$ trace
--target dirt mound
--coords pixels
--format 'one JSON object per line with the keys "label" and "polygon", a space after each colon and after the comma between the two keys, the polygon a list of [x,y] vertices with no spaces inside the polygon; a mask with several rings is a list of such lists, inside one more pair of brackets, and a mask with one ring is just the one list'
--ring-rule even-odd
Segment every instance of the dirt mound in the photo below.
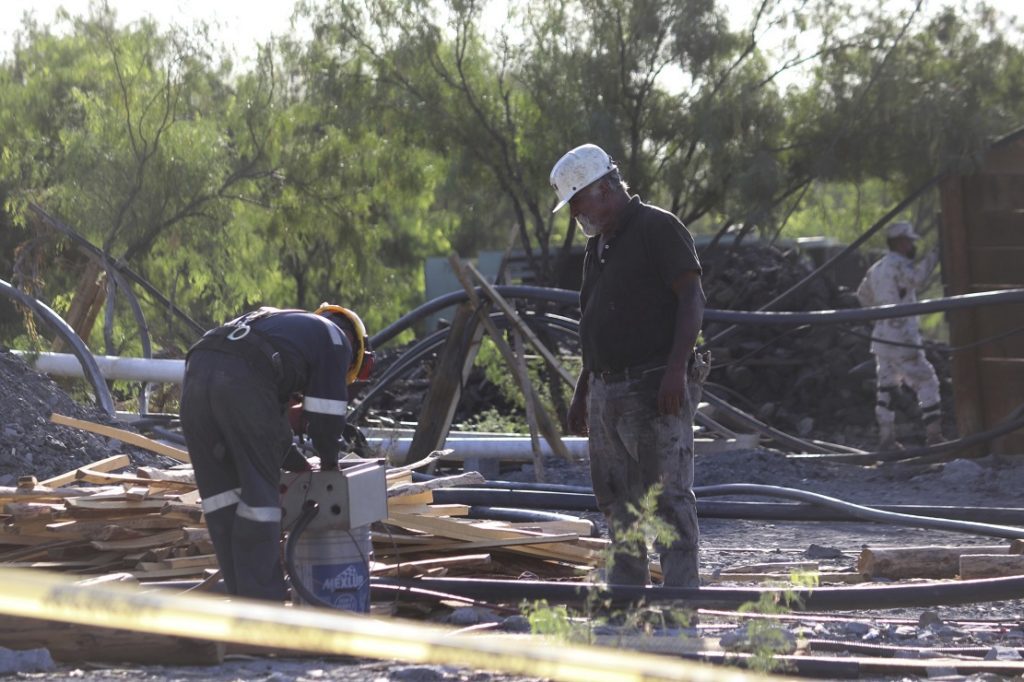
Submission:
{"label": "dirt mound", "polygon": [[53,412],[81,419],[125,428],[98,408],[78,403],[50,378],[32,369],[4,348],[0,353],[0,485],[13,485],[19,476],[34,475],[41,480],[116,454],[130,454],[135,465],[167,466],[171,460],[84,431],[54,424],[48,420]]}

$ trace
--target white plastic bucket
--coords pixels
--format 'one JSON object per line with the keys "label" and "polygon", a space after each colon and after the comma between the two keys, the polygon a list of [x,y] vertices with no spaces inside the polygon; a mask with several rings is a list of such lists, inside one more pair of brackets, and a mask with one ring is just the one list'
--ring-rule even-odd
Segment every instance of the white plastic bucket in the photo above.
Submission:
{"label": "white plastic bucket", "polygon": [[[320,599],[338,609],[356,612],[369,612],[370,598],[369,562],[372,555],[372,547],[369,524],[350,530],[305,530],[298,539],[294,552],[294,568],[297,574],[296,578],[311,592]],[[296,601],[303,601],[297,591],[293,590]]]}

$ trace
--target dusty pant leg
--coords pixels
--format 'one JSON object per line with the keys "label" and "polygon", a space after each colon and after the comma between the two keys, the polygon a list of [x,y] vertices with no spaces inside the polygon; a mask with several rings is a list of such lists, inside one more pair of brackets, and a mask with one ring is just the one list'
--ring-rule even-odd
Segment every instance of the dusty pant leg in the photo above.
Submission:
{"label": "dusty pant leg", "polygon": [[625,541],[623,531],[634,524],[636,518],[629,510],[629,505],[637,505],[642,494],[639,464],[632,456],[620,437],[617,426],[625,405],[630,404],[626,396],[628,383],[608,384],[596,379],[591,381],[588,399],[589,445],[592,484],[597,502],[608,523],[614,550],[606,578],[610,584],[647,585],[650,579],[645,542]]}
{"label": "dusty pant leg", "polygon": [[287,597],[280,551],[281,524],[279,495],[280,467],[291,438],[273,380],[247,367],[246,372],[240,376],[237,372],[215,374],[211,386],[211,406],[238,477],[240,501],[236,507],[230,535],[230,544],[238,595],[251,598],[284,601]]}
{"label": "dusty pant leg", "polygon": [[694,475],[693,419],[702,394],[703,384],[710,364],[698,356],[690,371],[687,396],[680,414],[676,416],[656,416],[652,423],[658,425],[652,431],[653,445],[641,451],[641,460],[644,465],[644,486],[648,489],[655,484],[660,484],[662,491],[657,508],[659,516],[668,526],[676,538],[666,542],[656,540],[655,545],[660,554],[664,585],[672,587],[699,587],[699,527],[695,496],[692,490]]}
{"label": "dusty pant leg", "polygon": [[[226,455],[226,449],[209,400],[211,378],[223,355],[197,351],[190,361],[182,392],[180,417],[200,495],[205,500],[238,488],[239,482],[233,463]],[[235,505],[226,500],[225,506],[215,512],[205,512],[205,518],[228,594],[238,594],[233,553],[231,549]]]}

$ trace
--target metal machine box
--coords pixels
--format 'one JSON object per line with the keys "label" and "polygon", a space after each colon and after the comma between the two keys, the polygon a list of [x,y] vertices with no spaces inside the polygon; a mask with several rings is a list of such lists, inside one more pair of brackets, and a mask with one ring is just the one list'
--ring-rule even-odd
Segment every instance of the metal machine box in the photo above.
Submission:
{"label": "metal machine box", "polygon": [[281,477],[282,525],[284,529],[289,529],[299,517],[305,503],[309,500],[315,500],[319,505],[319,512],[309,524],[308,530],[326,529],[349,530],[386,518],[388,513],[386,479],[386,469],[381,460],[361,460],[350,464],[343,460],[340,464],[342,468],[336,471],[296,472],[284,472]]}

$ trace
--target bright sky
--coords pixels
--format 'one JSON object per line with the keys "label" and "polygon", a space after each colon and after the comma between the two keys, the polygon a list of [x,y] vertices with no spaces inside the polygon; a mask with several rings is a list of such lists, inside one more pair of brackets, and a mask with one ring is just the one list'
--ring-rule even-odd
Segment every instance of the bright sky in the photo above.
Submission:
{"label": "bright sky", "polygon": [[[289,22],[295,0],[279,0],[261,3],[257,0],[108,0],[116,10],[120,21],[126,23],[149,15],[165,26],[175,24],[189,26],[197,19],[204,19],[211,25],[215,37],[223,41],[236,56],[245,59],[255,54],[255,46],[273,35],[280,35],[289,31]],[[23,14],[30,10],[41,23],[53,23],[58,6],[63,7],[73,15],[87,15],[90,0],[0,0],[0,56],[9,52],[15,32],[20,25]],[[727,13],[733,28],[738,28],[750,15],[750,11],[756,0],[720,0],[729,8]],[[992,6],[1006,14],[1020,18],[1022,3],[1018,0],[985,0]],[[924,0],[925,11],[934,11],[957,0]],[[888,0],[886,7],[887,11],[910,7],[914,0]],[[854,0],[867,3],[874,0]]]}
{"label": "bright sky", "polygon": [[[214,37],[223,41],[234,54],[243,59],[254,55],[256,45],[267,40],[270,36],[287,33],[294,2],[287,0],[277,0],[273,2],[260,2],[252,0],[108,0],[116,12],[120,23],[126,23],[150,16],[163,26],[175,25],[190,26],[199,18],[209,23]],[[25,12],[32,12],[39,23],[54,24],[57,8],[62,7],[74,16],[87,16],[90,0],[0,0],[0,53],[9,53],[15,31],[21,26],[21,19]]]}

